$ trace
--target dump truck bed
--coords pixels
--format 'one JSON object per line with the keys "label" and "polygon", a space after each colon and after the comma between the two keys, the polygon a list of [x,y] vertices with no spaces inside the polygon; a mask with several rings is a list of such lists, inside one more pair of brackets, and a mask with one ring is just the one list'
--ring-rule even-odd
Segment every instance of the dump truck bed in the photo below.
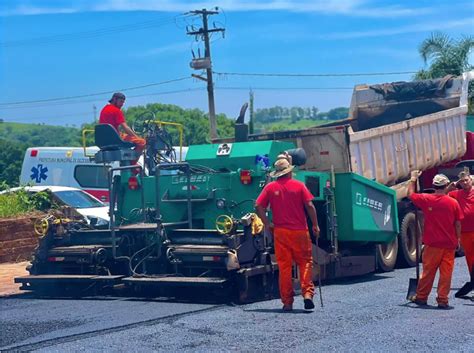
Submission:
{"label": "dump truck bed", "polygon": [[[466,145],[467,83],[469,74],[462,78],[454,78],[445,92],[446,105],[439,104],[444,98],[438,94],[433,99],[442,110],[414,118],[408,113],[416,107],[417,113],[423,110],[415,104],[425,104],[431,98],[415,99],[410,96],[410,101],[397,101],[391,98],[384,104],[391,109],[383,109],[384,98],[368,86],[364,88],[357,86],[354,90],[351,108],[350,124],[313,128],[297,131],[284,131],[267,134],[250,135],[248,140],[264,140],[268,139],[289,140],[306,150],[307,161],[303,169],[320,171],[353,172],[386,185],[394,185],[406,179],[412,170],[426,170],[460,157],[466,152]],[[372,108],[384,113],[379,124],[383,124],[387,119],[400,121],[355,132],[353,126],[357,127],[357,112],[370,110],[373,103]],[[398,117],[390,117],[389,111],[395,111],[402,115]],[[377,123],[376,117],[371,117],[372,125]],[[443,107],[457,105],[447,110]]]}

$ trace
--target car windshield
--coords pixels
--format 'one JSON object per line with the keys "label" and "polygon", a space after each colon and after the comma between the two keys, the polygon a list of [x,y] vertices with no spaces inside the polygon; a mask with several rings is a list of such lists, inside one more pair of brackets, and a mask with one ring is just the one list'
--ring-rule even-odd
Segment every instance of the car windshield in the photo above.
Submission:
{"label": "car windshield", "polygon": [[78,209],[85,208],[103,207],[104,204],[97,200],[91,197],[91,196],[84,192],[76,190],[72,191],[68,190],[66,191],[62,191],[54,192],[54,195],[57,197],[63,202],[68,205]]}

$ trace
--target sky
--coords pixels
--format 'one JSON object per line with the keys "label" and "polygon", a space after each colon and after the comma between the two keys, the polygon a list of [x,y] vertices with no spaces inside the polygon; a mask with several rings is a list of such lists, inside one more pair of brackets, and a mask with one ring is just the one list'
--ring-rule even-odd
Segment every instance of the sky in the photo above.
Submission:
{"label": "sky", "polygon": [[[340,106],[349,106],[353,85],[410,80],[413,72],[426,67],[418,52],[419,44],[437,30],[459,39],[463,35],[474,35],[474,1],[420,0],[414,1],[364,0],[229,0],[212,2],[185,0],[1,0],[0,5],[0,119],[10,122],[76,125],[93,121],[114,91],[123,91],[127,96],[126,107],[156,103],[176,104],[184,108],[196,108],[208,112],[208,102],[205,82],[192,78],[191,74],[202,74],[190,68],[189,64],[194,55],[204,54],[203,43],[185,32],[201,27],[201,18],[188,13],[193,10],[218,7],[219,14],[210,17],[210,27],[225,28],[225,37],[218,34],[212,36],[211,51],[214,75],[216,112],[235,119],[242,104],[248,101],[250,89],[254,94],[255,109],[276,106],[315,106],[324,111]],[[323,76],[327,74],[366,74],[371,73],[398,73],[387,75],[361,75]],[[256,76],[236,75],[249,73],[260,74]]]}

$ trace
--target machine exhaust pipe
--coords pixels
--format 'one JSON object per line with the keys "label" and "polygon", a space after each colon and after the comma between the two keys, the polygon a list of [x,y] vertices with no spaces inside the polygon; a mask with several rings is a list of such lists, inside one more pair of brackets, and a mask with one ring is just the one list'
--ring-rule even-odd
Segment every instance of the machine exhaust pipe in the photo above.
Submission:
{"label": "machine exhaust pipe", "polygon": [[248,141],[249,129],[248,124],[245,124],[244,119],[245,121],[245,114],[248,107],[248,103],[246,103],[242,105],[239,116],[238,117],[235,122],[235,142],[244,142]]}

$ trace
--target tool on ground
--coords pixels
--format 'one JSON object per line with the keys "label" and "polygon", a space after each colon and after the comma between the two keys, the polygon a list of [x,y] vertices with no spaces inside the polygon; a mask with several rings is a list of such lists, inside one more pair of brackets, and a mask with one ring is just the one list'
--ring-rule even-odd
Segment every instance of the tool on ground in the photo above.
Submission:
{"label": "tool on ground", "polygon": [[471,276],[471,280],[467,282],[455,293],[455,297],[458,298],[465,298],[474,288],[473,286],[474,282],[474,268],[473,268],[470,275]]}
{"label": "tool on ground", "polygon": [[321,268],[319,259],[318,255],[319,249],[318,242],[319,236],[315,236],[316,254],[318,269],[318,283],[320,298],[320,304],[322,308],[324,307],[322,294],[321,279]]}
{"label": "tool on ground", "polygon": [[406,299],[409,300],[415,296],[420,276],[419,268],[420,266],[420,261],[419,246],[420,248],[419,239],[419,234],[418,215],[418,211],[415,207],[415,244],[416,250],[415,248],[416,260],[416,278],[410,278],[409,281],[409,285]]}

